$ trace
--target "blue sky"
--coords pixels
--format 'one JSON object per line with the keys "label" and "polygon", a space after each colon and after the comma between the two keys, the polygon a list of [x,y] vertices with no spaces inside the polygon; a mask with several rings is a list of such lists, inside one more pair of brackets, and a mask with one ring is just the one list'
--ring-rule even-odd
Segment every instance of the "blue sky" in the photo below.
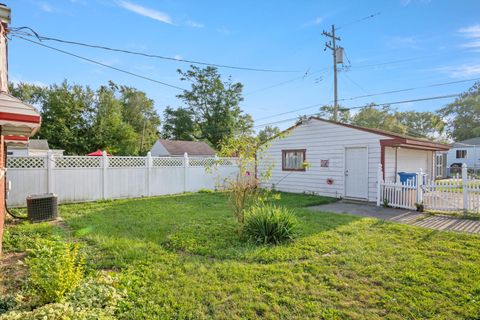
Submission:
{"label": "blue sky", "polygon": [[[46,36],[152,53],[165,56],[222,64],[257,68],[296,71],[285,73],[272,73],[219,69],[222,74],[244,84],[245,101],[241,104],[244,110],[252,115],[258,125],[274,122],[318,111],[317,107],[277,116],[275,115],[315,104],[329,104],[333,98],[332,52],[324,50],[325,39],[321,34],[322,30],[330,30],[332,23],[339,27],[337,33],[342,39],[339,43],[344,49],[352,67],[339,73],[339,98],[344,99],[393,90],[421,87],[439,83],[480,78],[480,1],[415,0],[367,1],[198,1],[80,0],[14,0],[5,3],[12,8],[12,27],[28,26]],[[135,87],[146,92],[160,113],[168,105],[175,107],[183,105],[176,97],[178,90],[120,73],[13,38],[9,45],[9,66],[10,80],[46,84],[58,83],[66,79],[70,82],[97,87],[110,81]],[[128,55],[50,42],[44,43],[117,67],[181,87],[189,85],[180,81],[176,69],[188,69],[188,64]],[[413,90],[399,93],[341,101],[346,107],[356,107],[371,102],[382,103],[458,93],[467,90],[474,82],[470,81],[457,84]],[[454,99],[443,99],[394,105],[399,110],[435,110]],[[293,121],[277,124],[282,128],[289,126]],[[373,18],[358,21],[372,14],[377,14]]]}

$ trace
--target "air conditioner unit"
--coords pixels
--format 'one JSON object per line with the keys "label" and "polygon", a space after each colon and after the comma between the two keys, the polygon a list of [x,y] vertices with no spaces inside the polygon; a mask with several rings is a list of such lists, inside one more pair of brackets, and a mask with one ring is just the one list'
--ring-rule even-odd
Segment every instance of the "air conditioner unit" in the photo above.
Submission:
{"label": "air conditioner unit", "polygon": [[27,205],[28,219],[32,222],[38,222],[52,220],[56,219],[58,216],[58,196],[52,193],[47,194],[37,195],[31,195],[27,197]]}

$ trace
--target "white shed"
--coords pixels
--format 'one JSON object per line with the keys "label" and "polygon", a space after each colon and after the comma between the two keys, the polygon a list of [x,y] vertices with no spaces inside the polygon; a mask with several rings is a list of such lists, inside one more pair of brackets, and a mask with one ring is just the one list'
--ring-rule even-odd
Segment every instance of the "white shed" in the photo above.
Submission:
{"label": "white shed", "polygon": [[263,182],[263,186],[281,191],[300,193],[314,193],[327,196],[375,201],[378,165],[382,163],[384,179],[389,180],[396,180],[399,172],[417,173],[420,168],[431,177],[435,177],[435,152],[450,149],[446,145],[419,138],[415,138],[385,131],[330,121],[314,117],[310,118],[288,129],[278,136],[267,142],[257,156],[259,174],[271,167],[271,178],[267,181]]}

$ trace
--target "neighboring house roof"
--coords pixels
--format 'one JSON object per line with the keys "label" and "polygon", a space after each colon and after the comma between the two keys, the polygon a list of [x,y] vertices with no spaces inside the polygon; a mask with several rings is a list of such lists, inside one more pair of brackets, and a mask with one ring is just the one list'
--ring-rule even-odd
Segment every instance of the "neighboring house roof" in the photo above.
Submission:
{"label": "neighboring house roof", "polygon": [[[312,120],[325,122],[338,125],[360,130],[381,135],[392,138],[391,142],[392,142],[391,146],[410,146],[419,148],[423,148],[431,150],[446,150],[450,149],[450,146],[445,144],[434,142],[428,139],[415,137],[410,136],[391,132],[385,130],[373,128],[369,128],[351,124],[347,124],[330,120],[323,119],[318,117],[313,116],[285,130],[281,133],[287,132],[301,125],[306,121]],[[278,136],[273,137],[272,139]]]}
{"label": "neighboring house roof", "polygon": [[48,141],[45,139],[30,139],[28,145],[28,149],[43,150],[49,150],[49,148]]}
{"label": "neighboring house roof", "polygon": [[480,137],[474,137],[476,138],[472,138],[457,142],[456,141],[453,145],[454,148],[476,146],[480,146]]}
{"label": "neighboring house roof", "polygon": [[162,144],[165,149],[173,156],[183,156],[185,152],[189,155],[200,155],[204,156],[206,155],[211,156],[215,155],[215,151],[206,143],[201,141],[187,141],[173,140],[159,139],[158,142]]}

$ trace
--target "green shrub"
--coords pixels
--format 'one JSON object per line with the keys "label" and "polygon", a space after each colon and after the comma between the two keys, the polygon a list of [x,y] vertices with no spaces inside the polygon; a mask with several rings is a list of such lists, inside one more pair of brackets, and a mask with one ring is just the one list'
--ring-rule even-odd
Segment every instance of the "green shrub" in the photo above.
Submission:
{"label": "green shrub", "polygon": [[91,278],[81,283],[76,290],[66,294],[63,302],[46,304],[31,311],[11,311],[0,316],[0,320],[63,319],[87,320],[108,319],[115,319],[120,308],[120,304],[124,299],[127,294],[117,288],[117,281],[114,277],[107,275],[103,275],[97,278]]}
{"label": "green shrub", "polygon": [[245,222],[243,230],[248,239],[256,243],[265,244],[278,244],[282,242],[294,239],[296,233],[297,221],[295,217],[288,209],[268,204],[254,205],[246,211],[245,218]]}
{"label": "green shrub", "polygon": [[64,243],[57,241],[46,240],[36,242],[34,248],[29,250],[30,256],[26,259],[26,263],[29,268],[29,279],[40,300],[41,303],[57,302],[61,301],[65,294],[73,290],[78,286],[84,275],[85,263],[84,256],[80,253],[78,244]]}

